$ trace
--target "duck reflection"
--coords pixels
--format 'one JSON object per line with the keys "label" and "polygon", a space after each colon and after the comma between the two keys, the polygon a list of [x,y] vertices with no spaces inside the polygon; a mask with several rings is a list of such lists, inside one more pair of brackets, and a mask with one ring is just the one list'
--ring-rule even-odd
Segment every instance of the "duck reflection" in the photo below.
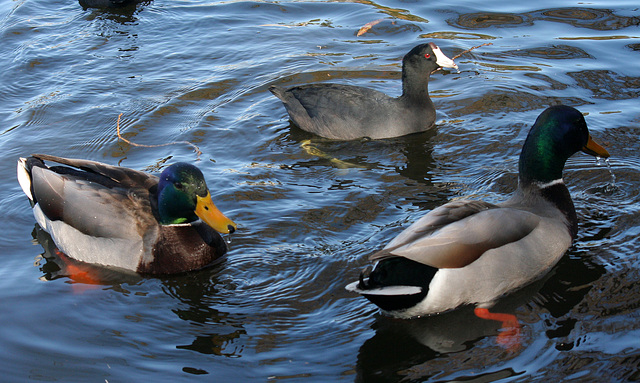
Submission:
{"label": "duck reflection", "polygon": [[247,334],[243,326],[246,321],[245,315],[227,313],[214,308],[218,299],[216,269],[209,272],[198,272],[165,278],[162,280],[164,292],[182,303],[176,308],[172,309],[173,313],[186,323],[198,325],[192,343],[177,345],[177,349],[194,351],[203,354],[209,354],[233,358],[241,356],[245,346],[241,341]]}
{"label": "duck reflection", "polygon": [[[372,325],[375,335],[363,343],[359,350],[357,364],[357,382],[423,381],[438,374],[442,374],[442,363],[448,359],[449,371],[460,370],[465,366],[453,366],[458,361],[465,362],[469,357],[451,358],[451,354],[464,353],[477,346],[482,339],[495,337],[496,342],[504,331],[498,321],[480,319],[474,315],[474,307],[462,307],[461,309],[434,316],[405,320],[379,315]],[[536,282],[517,292],[503,298],[491,310],[495,312],[514,314],[522,311],[521,307],[527,303],[537,311],[549,312],[552,318],[545,319],[544,325],[548,328],[544,335],[549,339],[564,339],[573,329],[577,322],[570,314],[585,298],[592,284],[605,273],[604,267],[593,263],[586,254],[573,251],[562,259],[551,274],[544,279]],[[492,377],[504,378],[515,375],[514,371],[508,369],[490,373]],[[558,341],[558,350],[570,350],[573,346],[572,342]],[[526,341],[527,333],[520,333],[516,340],[522,347]],[[512,347],[505,351],[511,353],[519,352],[522,348]],[[474,379],[481,377],[473,374]],[[468,379],[459,377],[460,381]]]}
{"label": "duck reflection", "polygon": [[[179,302],[171,310],[178,318],[188,324],[207,325],[200,330],[200,326],[196,327],[195,335],[190,344],[177,344],[175,348],[228,357],[239,357],[245,347],[237,341],[247,333],[241,324],[247,319],[240,315],[235,315],[219,311],[211,306],[215,306],[217,280],[216,275],[225,261],[221,261],[204,270],[155,279],[160,281],[164,293]],[[66,277],[71,282],[73,293],[82,293],[94,288],[114,291],[124,294],[130,294],[130,286],[140,285],[147,279],[138,274],[124,270],[116,270],[76,261],[67,257],[57,249],[51,237],[36,224],[31,236],[45,249],[36,262],[43,274],[40,279],[50,281]],[[138,291],[137,295],[147,295]]]}
{"label": "duck reflection", "polygon": [[68,278],[69,282],[73,285],[73,291],[77,293],[94,288],[110,288],[125,293],[129,293],[122,286],[126,284],[135,285],[139,283],[143,278],[138,274],[124,270],[116,270],[89,264],[71,259],[59,251],[50,235],[46,232],[36,223],[32,232],[32,237],[43,247],[44,252],[38,256],[35,265],[40,267],[40,271],[44,274],[39,279],[46,281],[52,281],[61,278]]}
{"label": "duck reflection", "polygon": [[[496,335],[500,329],[500,322],[480,319],[475,316],[471,307],[465,307],[459,310],[440,315],[409,320],[396,319],[379,315],[372,326],[376,334],[362,345],[358,353],[356,382],[369,382],[422,381],[441,373],[441,363],[437,363],[436,359],[447,358],[448,354],[463,352],[470,349],[483,338]],[[502,304],[499,310],[512,313],[514,309],[509,310]],[[452,365],[450,371],[456,370]]]}
{"label": "duck reflection", "polygon": [[430,183],[430,170],[434,169],[436,165],[433,156],[433,146],[432,139],[437,135],[437,127],[429,131],[396,138],[377,140],[364,139],[353,141],[339,141],[321,138],[303,131],[291,123],[287,132],[276,140],[295,142],[299,145],[303,153],[315,157],[313,160],[297,161],[296,166],[304,167],[321,166],[330,166],[340,169],[382,169],[393,168],[400,176],[422,183]]}

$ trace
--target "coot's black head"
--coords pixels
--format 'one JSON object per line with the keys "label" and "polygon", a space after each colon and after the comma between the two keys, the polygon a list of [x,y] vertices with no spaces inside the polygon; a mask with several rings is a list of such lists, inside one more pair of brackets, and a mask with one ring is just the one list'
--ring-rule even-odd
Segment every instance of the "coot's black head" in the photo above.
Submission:
{"label": "coot's black head", "polygon": [[416,46],[403,57],[403,69],[415,68],[426,74],[430,74],[434,70],[440,67],[459,69],[455,62],[444,54],[436,44],[432,43],[424,43]]}

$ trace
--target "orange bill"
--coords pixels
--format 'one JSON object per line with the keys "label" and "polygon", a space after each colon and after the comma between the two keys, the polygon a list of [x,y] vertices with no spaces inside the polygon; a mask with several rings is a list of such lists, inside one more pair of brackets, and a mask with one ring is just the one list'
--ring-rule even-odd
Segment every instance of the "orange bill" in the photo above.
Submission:
{"label": "orange bill", "polygon": [[587,143],[582,149],[583,152],[590,155],[599,157],[606,158],[610,157],[610,154],[601,145],[596,142],[589,136],[588,142]]}
{"label": "orange bill", "polygon": [[205,197],[197,196],[197,203],[195,213],[199,217],[212,228],[217,231],[225,234],[232,233],[236,230],[237,226],[233,221],[228,218],[222,213],[219,210],[214,204],[212,200],[209,191]]}

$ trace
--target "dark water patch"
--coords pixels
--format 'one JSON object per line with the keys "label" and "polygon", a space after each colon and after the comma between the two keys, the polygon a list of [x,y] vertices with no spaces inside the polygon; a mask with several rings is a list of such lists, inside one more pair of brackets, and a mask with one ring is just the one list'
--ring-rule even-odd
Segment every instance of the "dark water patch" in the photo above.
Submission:
{"label": "dark water patch", "polygon": [[549,76],[539,73],[526,73],[525,75],[526,77],[539,80],[546,84],[541,86],[536,84],[536,85],[530,84],[529,88],[536,91],[557,90],[563,90],[569,87],[568,85],[556,80]]}
{"label": "dark water patch", "polygon": [[574,79],[580,87],[590,90],[595,98],[612,100],[631,99],[640,97],[640,78],[636,77],[622,76],[609,70],[586,70],[577,72],[570,72],[567,74]]}
{"label": "dark water patch", "polygon": [[536,21],[549,21],[559,23],[567,23],[574,27],[598,30],[617,30],[639,25],[640,21],[640,17],[632,17],[616,15],[614,11],[609,9],[575,8],[556,8],[516,14],[512,13],[485,12],[462,14],[455,20],[451,19],[447,22],[452,26],[468,29],[498,28],[525,26],[533,26]]}
{"label": "dark water patch", "polygon": [[539,94],[528,93],[522,90],[518,91],[490,91],[480,97],[480,99],[475,100],[457,112],[463,116],[465,111],[475,111],[482,115],[503,115],[511,112],[535,110],[542,110],[551,105],[564,104],[578,107],[585,104],[583,100],[572,97],[561,97],[543,96]]}
{"label": "dark water patch", "polygon": [[507,51],[497,56],[497,57],[504,56],[512,56],[519,57],[517,56],[535,57],[554,60],[561,59],[569,59],[594,58],[581,48],[567,45],[553,45],[548,47],[539,47]]}
{"label": "dark water patch", "polygon": [[501,28],[508,27],[529,26],[533,25],[533,19],[527,15],[521,15],[505,13],[489,12],[482,12],[478,13],[462,14],[455,20],[448,20],[448,23],[452,26],[459,27],[465,29],[476,29],[500,27]]}
{"label": "dark water patch", "polygon": [[556,9],[542,10],[534,13],[536,19],[563,23],[567,23],[575,27],[587,28],[597,30],[614,30],[623,29],[632,26],[636,26],[640,25],[640,17],[631,17],[616,15],[615,11],[610,9],[578,8],[560,8]]}

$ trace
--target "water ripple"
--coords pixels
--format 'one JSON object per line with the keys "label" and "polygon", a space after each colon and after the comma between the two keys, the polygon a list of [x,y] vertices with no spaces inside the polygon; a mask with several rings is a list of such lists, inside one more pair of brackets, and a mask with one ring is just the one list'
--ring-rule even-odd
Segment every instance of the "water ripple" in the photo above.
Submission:
{"label": "water ripple", "polygon": [[[189,381],[206,373],[221,381],[409,381],[582,379],[631,379],[638,307],[640,194],[637,99],[640,91],[637,66],[637,6],[627,1],[607,3],[605,7],[559,7],[550,2],[477,7],[469,2],[437,3],[390,0],[383,5],[370,2],[153,1],[119,10],[82,9],[77,2],[58,3],[30,0],[0,4],[0,33],[4,47],[0,80],[1,151],[5,166],[0,168],[4,223],[0,299],[3,304],[0,357],[8,381],[42,380],[135,381],[158,376],[169,381]],[[499,323],[479,320],[467,309],[422,320],[398,321],[381,316],[376,307],[344,289],[368,262],[368,257],[426,212],[452,199],[466,196],[500,202],[517,188],[517,159],[528,130],[543,109],[558,102],[575,106],[585,113],[592,136],[610,151],[615,180],[589,156],[578,154],[569,159],[563,175],[574,199],[580,226],[575,243],[547,278],[521,295],[501,300],[499,308],[517,315],[523,325],[521,349],[511,354],[496,344]],[[72,280],[48,240],[35,233],[28,203],[15,181],[15,159],[33,151],[95,159],[156,172],[172,161],[192,161],[202,169],[218,206],[240,224],[226,257],[209,269],[153,279],[100,268],[101,284],[89,285]],[[292,126],[281,103],[267,91],[269,86],[332,81],[375,88],[394,96],[401,94],[401,58],[415,44],[433,40],[450,56],[482,42],[493,42],[458,57],[461,73],[442,72],[432,75],[429,87],[438,112],[436,130],[390,140],[345,142],[323,140]],[[114,121],[121,112],[124,136],[144,145],[186,140],[196,142],[203,152],[199,161],[188,146],[134,147],[117,140]],[[362,26],[378,20],[364,35],[355,36]]]}

